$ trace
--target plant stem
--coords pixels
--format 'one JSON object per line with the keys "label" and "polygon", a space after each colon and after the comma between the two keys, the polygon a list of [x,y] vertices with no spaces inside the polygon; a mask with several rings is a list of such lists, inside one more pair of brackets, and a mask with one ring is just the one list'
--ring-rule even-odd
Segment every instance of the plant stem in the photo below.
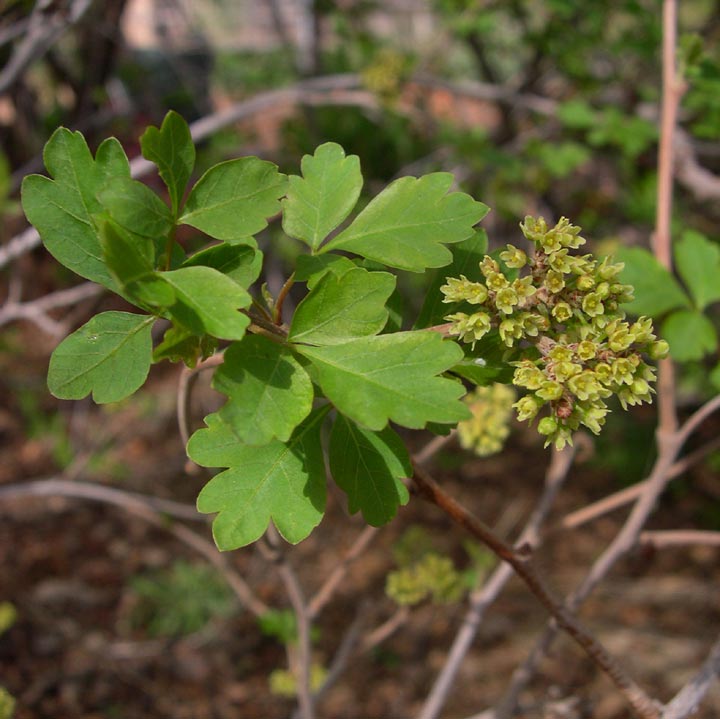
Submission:
{"label": "plant stem", "polygon": [[273,320],[276,325],[282,325],[282,310],[284,302],[290,290],[294,284],[295,273],[293,272],[285,282],[279,291],[273,312]]}
{"label": "plant stem", "polygon": [[482,542],[501,559],[509,564],[550,613],[558,624],[583,648],[590,657],[611,679],[642,719],[661,719],[658,706],[628,675],[608,652],[549,591],[533,564],[530,556],[521,549],[517,550],[500,538],[486,525],[442,489],[427,472],[416,466],[413,478],[421,496],[435,504],[456,523]]}

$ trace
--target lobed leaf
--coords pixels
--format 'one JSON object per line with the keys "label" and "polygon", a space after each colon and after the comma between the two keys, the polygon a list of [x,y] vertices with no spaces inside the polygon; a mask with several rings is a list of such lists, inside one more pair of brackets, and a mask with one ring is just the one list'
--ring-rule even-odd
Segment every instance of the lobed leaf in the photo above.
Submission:
{"label": "lobed leaf", "polygon": [[318,345],[339,344],[352,339],[376,334],[382,330],[389,318],[385,304],[395,288],[396,278],[387,272],[369,272],[362,268],[354,267],[340,277],[331,272],[325,274],[298,306],[293,317],[288,337],[290,341]]}
{"label": "lobed leaf", "polygon": [[343,148],[335,143],[325,143],[316,149],[314,155],[305,155],[301,162],[302,177],[290,175],[287,198],[283,200],[283,229],[290,236],[303,241],[315,251],[329,234],[345,220],[357,203],[363,184],[359,158],[354,155],[346,157]]}
{"label": "lobed leaf", "polygon": [[489,211],[487,206],[460,192],[448,193],[454,180],[452,174],[439,172],[419,178],[405,177],[395,181],[373,199],[346,229],[323,246],[319,251],[342,250],[354,253],[389,266],[420,273],[428,267],[441,267],[452,261],[452,255],[444,245],[465,240],[473,234],[473,228]]}
{"label": "lobed leaf", "polygon": [[379,431],[391,420],[403,426],[416,429],[423,428],[427,422],[454,423],[470,416],[469,411],[459,399],[465,391],[458,381],[436,376],[459,362],[463,355],[462,348],[451,342],[446,342],[435,332],[415,331],[355,339],[343,344],[320,347],[297,345],[296,350],[311,361],[322,390],[339,411],[368,429]]}
{"label": "lobed leaf", "polygon": [[328,457],[331,472],[335,481],[348,495],[348,508],[351,513],[361,511],[366,521],[373,526],[380,526],[388,522],[396,515],[398,506],[407,504],[410,495],[401,478],[412,476],[413,471],[408,453],[400,437],[389,426],[380,432],[373,432],[362,428],[339,413],[334,422],[330,436]]}
{"label": "lobed leaf", "polygon": [[264,534],[271,519],[281,535],[289,542],[296,543],[306,538],[322,518],[326,503],[325,472],[320,436],[321,423],[330,407],[326,406],[314,411],[296,430],[287,442],[275,440],[260,448],[243,444],[228,425],[212,414],[207,428],[197,431],[190,439],[187,449],[190,458],[202,466],[230,468],[214,477],[201,491],[197,503],[198,511],[205,513],[219,512],[213,523],[213,535],[219,550],[231,550],[250,544]]}
{"label": "lobed leaf", "polygon": [[99,404],[119,401],[133,394],[146,380],[151,363],[152,346],[151,329],[154,318],[143,315],[112,311],[99,314],[66,338],[57,346],[51,357],[48,375],[48,386],[53,395],[62,399],[80,399],[91,393],[94,401]]}
{"label": "lobed leaf", "polygon": [[287,185],[286,176],[280,173],[274,164],[254,157],[245,157],[218,164],[209,169],[196,183],[187,199],[184,211],[178,222],[190,225],[217,239],[232,241],[256,234],[267,226],[267,219],[280,211],[280,199],[285,193]]}
{"label": "lobed leaf", "polygon": [[144,157],[158,167],[159,174],[168,189],[171,201],[173,218],[178,215],[185,189],[193,171],[196,153],[188,125],[178,113],[170,110],[166,115],[160,128],[149,126],[140,139],[141,150]]}
{"label": "lobed leaf", "polygon": [[213,387],[230,398],[219,413],[223,421],[231,426],[234,433],[245,443],[251,445],[264,445],[276,438],[283,442],[288,440],[294,430],[311,411],[314,393],[312,383],[307,373],[287,348],[260,335],[248,335],[241,341],[233,344],[225,352],[223,365],[216,371],[213,380]]}
{"label": "lobed leaf", "polygon": [[98,149],[94,160],[82,134],[59,127],[52,135],[45,147],[43,157],[51,178],[33,174],[24,178],[22,185],[22,206],[28,219],[38,231],[47,250],[61,263],[79,275],[116,291],[117,286],[104,261],[97,228],[92,217],[103,210],[96,196],[108,183],[128,179],[130,174],[128,161],[118,141],[113,138],[105,140]]}

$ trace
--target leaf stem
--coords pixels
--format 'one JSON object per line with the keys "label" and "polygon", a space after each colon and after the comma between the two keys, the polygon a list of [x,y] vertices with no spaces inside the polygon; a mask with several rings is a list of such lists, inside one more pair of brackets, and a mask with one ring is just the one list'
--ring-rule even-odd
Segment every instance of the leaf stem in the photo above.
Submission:
{"label": "leaf stem", "polygon": [[178,226],[174,223],[168,234],[165,250],[165,259],[164,270],[167,271],[171,269],[172,259],[172,255],[175,243],[176,227]]}
{"label": "leaf stem", "polygon": [[295,273],[293,272],[285,282],[280,290],[278,294],[273,312],[273,320],[276,325],[282,325],[282,309],[286,298],[295,281]]}

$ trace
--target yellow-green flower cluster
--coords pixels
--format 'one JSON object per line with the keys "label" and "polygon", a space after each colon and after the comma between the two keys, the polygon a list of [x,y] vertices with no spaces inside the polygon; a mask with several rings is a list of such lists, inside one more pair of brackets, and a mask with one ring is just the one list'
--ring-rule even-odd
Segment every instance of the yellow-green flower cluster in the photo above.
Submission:
{"label": "yellow-green flower cluster", "polygon": [[510,431],[510,423],[513,413],[513,403],[516,399],[516,392],[511,386],[497,383],[491,385],[478,387],[464,398],[472,414],[472,418],[458,423],[458,437],[462,447],[472,451],[479,456],[488,456],[500,451]]}
{"label": "yellow-green flower cluster", "polygon": [[409,566],[389,573],[386,582],[386,594],[400,605],[408,606],[417,604],[429,598],[436,603],[450,603],[458,600],[462,597],[465,588],[462,575],[455,567],[451,559],[434,552],[425,553],[417,562]]}
{"label": "yellow-green flower cluster", "polygon": [[500,257],[508,268],[526,272],[524,276],[502,271],[497,261],[487,255],[479,265],[484,282],[472,282],[463,276],[458,280],[450,279],[441,289],[448,303],[466,302],[477,307],[476,311],[451,313],[446,319],[451,322],[450,333],[473,345],[494,329],[508,348],[522,349],[535,348],[526,359],[515,362],[514,385],[527,389],[529,393],[514,404],[520,420],[533,420],[547,405],[549,414],[538,421],[538,431],[559,449],[571,441],[572,433],[582,425],[596,433],[600,431],[608,411],[605,400],[616,394],[623,407],[650,401],[655,372],[643,359],[643,353],[656,360],[668,354],[667,343],[655,337],[650,318],[642,317],[633,323],[627,322],[621,304],[632,299],[632,287],[617,281],[623,265],[606,259],[599,262],[590,255],[571,255],[569,250],[576,250],[586,242],[579,229],[563,217],[554,227],[549,227],[543,218],[526,217],[520,228],[534,247],[530,254],[509,244]]}

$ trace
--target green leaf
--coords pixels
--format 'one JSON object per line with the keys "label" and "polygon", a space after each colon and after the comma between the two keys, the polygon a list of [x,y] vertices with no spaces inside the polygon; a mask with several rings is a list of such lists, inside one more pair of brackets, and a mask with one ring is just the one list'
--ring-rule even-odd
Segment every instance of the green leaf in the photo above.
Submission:
{"label": "green leaf", "polygon": [[288,337],[290,341],[318,345],[339,344],[355,338],[376,334],[382,330],[388,320],[388,311],[384,305],[395,288],[396,278],[387,272],[369,272],[364,269],[356,267],[340,277],[328,272],[299,304],[293,317]]}
{"label": "green leaf", "polygon": [[196,266],[155,274],[172,288],[175,294],[175,303],[168,309],[175,320],[196,334],[209,334],[220,339],[236,340],[242,338],[250,321],[247,316],[236,311],[251,304],[251,296],[235,282],[215,269],[208,267]]}
{"label": "green leaf", "polygon": [[151,363],[152,344],[151,329],[154,318],[143,315],[112,311],[99,314],[66,338],[57,346],[52,355],[48,373],[48,386],[53,395],[62,399],[80,399],[92,392],[93,401],[100,404],[119,401],[134,393],[146,380]]}
{"label": "green leaf", "polygon": [[390,266],[419,273],[429,267],[442,267],[452,261],[452,254],[443,244],[459,242],[472,236],[473,226],[487,214],[489,207],[458,191],[448,194],[454,180],[452,174],[439,172],[419,178],[405,177],[395,181],[370,202],[349,227],[322,247],[320,251],[335,250],[348,251]]}
{"label": "green leaf", "polygon": [[358,156],[353,155],[346,157],[342,147],[334,143],[327,143],[318,147],[313,156],[304,155],[301,165],[303,177],[290,176],[287,197],[283,202],[283,229],[290,236],[303,241],[315,251],[327,236],[346,219],[356,204],[362,188],[363,180]]}
{"label": "green leaf", "polygon": [[44,155],[45,164],[53,180],[37,174],[25,177],[22,186],[22,205],[27,218],[36,228],[49,252],[61,263],[82,277],[99,283],[115,291],[118,287],[105,265],[98,233],[92,217],[103,209],[95,195],[110,181],[129,178],[129,166],[122,148],[114,138],[100,144],[94,161],[82,134],[59,127],[45,146]]}
{"label": "green leaf", "polygon": [[332,253],[320,255],[299,255],[297,259],[295,273],[295,280],[301,282],[307,282],[308,289],[312,289],[320,280],[324,276],[328,273],[333,273],[335,276],[340,277],[357,266],[356,264],[346,257]]}
{"label": "green leaf", "polygon": [[159,362],[165,359],[172,361],[183,361],[187,366],[192,368],[196,366],[198,360],[207,358],[217,350],[217,340],[207,335],[197,335],[182,327],[170,326],[166,331],[161,342],[153,351],[153,362]]}
{"label": "green leaf", "polygon": [[562,124],[571,129],[589,129],[595,126],[598,122],[598,114],[588,103],[583,100],[572,100],[558,104],[557,113],[558,118]]}
{"label": "green leaf", "polygon": [[496,328],[474,344],[472,348],[468,345],[464,345],[465,357],[461,362],[451,368],[452,373],[479,386],[486,386],[497,382],[508,384],[512,382],[514,368],[509,362],[518,359],[517,350],[510,351],[501,340],[499,333]]}
{"label": "green leaf", "polygon": [[232,240],[256,234],[267,226],[267,219],[280,211],[280,199],[285,193],[287,185],[286,176],[280,173],[274,164],[254,157],[245,157],[220,163],[212,167],[198,180],[187,199],[184,212],[178,221],[192,226],[217,239]]}
{"label": "green leaf", "polygon": [[172,288],[153,270],[154,246],[150,240],[133,234],[110,219],[97,218],[98,225],[106,264],[117,282],[124,297],[143,309],[154,312],[167,308],[175,302],[175,294]]}
{"label": "green leaf", "polygon": [[291,543],[296,543],[306,538],[322,518],[326,502],[325,473],[320,435],[321,423],[330,407],[326,406],[314,411],[285,444],[276,439],[261,448],[243,444],[228,425],[216,419],[210,422],[208,428],[197,431],[188,442],[188,454],[194,461],[203,466],[231,468],[214,477],[201,491],[197,503],[198,511],[205,513],[219,512],[213,523],[213,534],[219,550],[232,550],[249,544],[261,537],[271,520],[284,538]]}
{"label": "green leaf", "polygon": [[716,331],[711,321],[704,315],[697,311],[683,310],[672,313],[662,324],[661,336],[669,343],[672,358],[680,362],[700,359],[707,354],[716,350],[718,345],[718,339]]}
{"label": "green leaf", "polygon": [[674,278],[657,260],[650,252],[642,248],[627,248],[620,251],[616,257],[626,265],[620,276],[621,281],[634,287],[635,298],[632,302],[622,305],[624,309],[633,314],[657,317],[672,309],[690,306],[689,300]]}
{"label": "green leaf", "polygon": [[675,258],[679,274],[695,300],[695,305],[701,312],[707,305],[720,299],[720,247],[696,231],[686,231],[680,241],[675,244]]}
{"label": "green leaf", "polygon": [[443,341],[438,333],[426,331],[415,331],[361,338],[339,345],[322,347],[296,346],[297,351],[309,359],[317,372],[318,381],[325,394],[342,413],[371,430],[381,431],[390,420],[409,428],[420,429],[428,422],[453,423],[469,417],[469,411],[459,399],[465,391],[459,382],[436,376],[461,361],[463,352],[457,344]]}
{"label": "green leaf", "polygon": [[338,413],[332,428],[329,445],[329,460],[330,470],[336,483],[348,494],[348,507],[351,514],[361,510],[364,518],[371,526],[382,526],[396,515],[398,506],[407,504],[409,497],[408,490],[400,479],[412,476],[413,471],[409,456],[399,436],[389,426],[380,432],[367,431]]}
{"label": "green leaf", "polygon": [[452,263],[448,266],[436,271],[435,275],[426,292],[426,298],[415,324],[415,328],[425,328],[441,323],[447,315],[452,313],[462,303],[448,304],[443,303],[444,296],[440,291],[440,287],[446,284],[448,277],[458,277],[462,274],[472,281],[478,281],[483,279],[479,269],[479,263],[487,252],[488,244],[487,235],[484,230],[476,230],[471,237],[453,246],[451,250],[452,254]]}
{"label": "green leaf", "polygon": [[712,384],[716,389],[720,390],[720,364],[719,362],[709,374],[709,379]]}
{"label": "green leaf", "polygon": [[260,335],[248,335],[241,341],[230,346],[225,353],[223,365],[215,372],[212,387],[230,398],[220,411],[221,418],[233,428],[234,433],[246,444],[263,445],[276,438],[283,442],[289,439],[294,429],[311,412],[314,393],[312,383],[307,373],[287,348]]}
{"label": "green leaf", "polygon": [[254,247],[246,245],[238,245],[223,243],[203,250],[194,254],[183,263],[183,267],[204,266],[213,268],[230,278],[242,287],[246,289],[259,277],[263,263],[263,253]]}
{"label": "green leaf", "polygon": [[149,126],[139,140],[143,157],[157,165],[160,175],[168,189],[171,200],[173,217],[178,215],[184,192],[193,170],[195,162],[195,149],[188,125],[182,117],[174,111],[169,111],[165,117],[160,128]]}
{"label": "green leaf", "polygon": [[158,238],[166,236],[173,226],[172,216],[169,208],[151,189],[142,183],[128,178],[119,178],[114,180],[98,193],[98,199],[112,217],[118,224],[137,235],[149,238]]}

